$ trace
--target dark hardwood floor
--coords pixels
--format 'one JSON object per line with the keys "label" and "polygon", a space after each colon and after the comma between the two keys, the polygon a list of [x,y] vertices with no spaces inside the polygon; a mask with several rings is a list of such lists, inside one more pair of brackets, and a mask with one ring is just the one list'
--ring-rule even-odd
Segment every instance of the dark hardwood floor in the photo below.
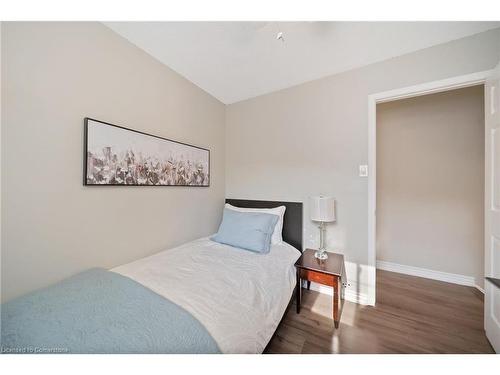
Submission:
{"label": "dark hardwood floor", "polygon": [[434,353],[494,353],[487,340],[483,328],[483,296],[477,289],[438,281],[377,270],[377,302],[375,307],[363,306],[345,301],[339,329],[335,330],[331,318],[332,300],[330,296],[311,291],[304,290],[301,313],[296,315],[295,306],[290,308],[266,350],[266,353]]}

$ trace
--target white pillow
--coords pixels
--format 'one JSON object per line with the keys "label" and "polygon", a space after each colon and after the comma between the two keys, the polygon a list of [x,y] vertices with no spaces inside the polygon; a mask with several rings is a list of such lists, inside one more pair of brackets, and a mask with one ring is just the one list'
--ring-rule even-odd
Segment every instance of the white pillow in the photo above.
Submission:
{"label": "white pillow", "polygon": [[279,218],[276,224],[272,235],[271,242],[273,244],[280,244],[283,242],[282,235],[283,225],[283,221],[284,215],[286,208],[285,206],[280,206],[275,208],[271,208],[267,209],[267,208],[262,209],[252,208],[246,208],[236,207],[226,203],[225,207],[232,210],[242,212],[256,212],[272,214],[277,215]]}

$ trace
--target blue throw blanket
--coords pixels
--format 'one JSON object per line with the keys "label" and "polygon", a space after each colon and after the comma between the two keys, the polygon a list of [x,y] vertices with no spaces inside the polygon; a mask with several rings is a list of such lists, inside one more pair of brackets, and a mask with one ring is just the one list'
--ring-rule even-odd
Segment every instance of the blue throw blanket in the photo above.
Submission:
{"label": "blue throw blanket", "polygon": [[127,277],[101,269],[91,269],[54,285],[8,302],[2,305],[1,314],[1,353],[220,353],[217,344],[202,324],[182,308]]}

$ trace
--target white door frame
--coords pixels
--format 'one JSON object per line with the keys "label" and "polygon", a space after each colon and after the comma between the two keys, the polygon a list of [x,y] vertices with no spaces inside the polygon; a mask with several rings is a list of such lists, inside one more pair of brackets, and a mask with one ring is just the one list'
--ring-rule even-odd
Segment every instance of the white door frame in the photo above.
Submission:
{"label": "white door frame", "polygon": [[368,179],[368,266],[372,271],[369,276],[370,290],[373,294],[369,296],[370,304],[375,304],[376,292],[376,104],[381,103],[419,96],[483,84],[493,71],[489,70],[474,73],[416,85],[383,92],[376,93],[368,96],[368,168],[369,172]]}

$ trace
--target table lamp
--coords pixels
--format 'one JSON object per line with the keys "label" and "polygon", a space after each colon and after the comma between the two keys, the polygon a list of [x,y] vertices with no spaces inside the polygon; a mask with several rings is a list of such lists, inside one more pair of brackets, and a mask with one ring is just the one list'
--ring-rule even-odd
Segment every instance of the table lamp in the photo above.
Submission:
{"label": "table lamp", "polygon": [[312,221],[319,222],[320,236],[320,244],[319,248],[315,253],[315,258],[322,260],[329,258],[325,248],[325,223],[335,221],[335,200],[331,197],[317,196],[310,198],[310,218]]}

